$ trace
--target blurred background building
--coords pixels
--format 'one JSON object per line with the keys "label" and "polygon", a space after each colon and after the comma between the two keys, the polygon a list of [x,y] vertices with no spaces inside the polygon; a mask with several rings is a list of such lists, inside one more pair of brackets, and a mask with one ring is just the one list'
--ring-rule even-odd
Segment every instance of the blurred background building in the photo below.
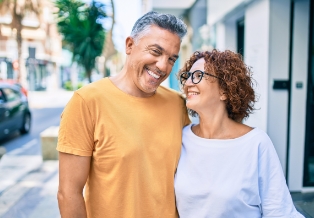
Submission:
{"label": "blurred background building", "polygon": [[[16,79],[18,70],[21,72],[21,82],[30,90],[44,90],[58,86],[58,78],[61,56],[61,50],[62,46],[61,42],[61,38],[57,30],[53,14],[54,8],[55,8],[53,2],[46,0],[40,0],[40,14],[29,13],[22,19],[22,41],[21,52],[23,64],[21,65],[18,61],[18,51],[16,37],[17,32],[15,28],[12,28],[12,12],[13,8],[6,8],[6,13],[2,13],[0,16],[0,75],[1,79]],[[6,7],[3,4],[2,7]]]}
{"label": "blurred background building", "polygon": [[213,47],[222,50],[229,49],[243,54],[246,64],[252,67],[253,75],[257,82],[256,92],[260,95],[259,100],[256,105],[257,110],[245,123],[261,128],[267,132],[274,143],[286,176],[290,191],[314,191],[314,79],[313,26],[314,6],[313,1],[305,0],[282,1],[278,0],[208,0],[208,15],[207,20],[210,31]]}

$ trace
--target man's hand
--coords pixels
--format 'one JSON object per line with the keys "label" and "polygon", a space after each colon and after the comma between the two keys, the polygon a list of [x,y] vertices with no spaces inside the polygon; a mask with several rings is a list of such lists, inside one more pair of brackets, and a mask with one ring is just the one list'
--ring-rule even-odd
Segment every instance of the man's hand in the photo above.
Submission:
{"label": "man's hand", "polygon": [[87,217],[84,199],[83,196],[83,189],[89,174],[91,157],[78,156],[61,152],[59,152],[59,181],[58,198],[58,202],[60,213],[63,218],[85,218]]}

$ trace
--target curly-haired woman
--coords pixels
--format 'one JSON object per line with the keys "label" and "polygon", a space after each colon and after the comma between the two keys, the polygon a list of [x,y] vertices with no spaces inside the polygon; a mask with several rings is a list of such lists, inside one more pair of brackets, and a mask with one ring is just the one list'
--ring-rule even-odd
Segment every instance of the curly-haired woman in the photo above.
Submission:
{"label": "curly-haired woman", "polygon": [[199,116],[199,124],[186,126],[183,130],[183,147],[175,179],[175,189],[178,212],[181,218],[228,218],[232,217],[243,218],[278,217],[282,218],[295,217],[303,217],[294,207],[282,170],[279,160],[271,140],[261,129],[248,126],[242,123],[243,119],[248,117],[253,110],[256,97],[253,87],[252,71],[245,64],[240,55],[228,50],[223,52],[215,50],[209,52],[195,52],[179,73],[180,81],[187,99],[186,104],[192,116]]}

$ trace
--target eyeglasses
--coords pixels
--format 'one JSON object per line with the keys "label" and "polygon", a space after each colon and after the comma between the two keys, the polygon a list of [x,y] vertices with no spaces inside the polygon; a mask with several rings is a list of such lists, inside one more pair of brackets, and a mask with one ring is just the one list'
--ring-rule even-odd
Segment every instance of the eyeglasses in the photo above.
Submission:
{"label": "eyeglasses", "polygon": [[194,84],[198,84],[202,79],[204,75],[205,74],[212,77],[219,79],[222,79],[214,75],[204,72],[200,70],[197,70],[193,72],[183,72],[180,76],[180,83],[184,86],[189,77],[192,76],[191,79],[192,83]]}

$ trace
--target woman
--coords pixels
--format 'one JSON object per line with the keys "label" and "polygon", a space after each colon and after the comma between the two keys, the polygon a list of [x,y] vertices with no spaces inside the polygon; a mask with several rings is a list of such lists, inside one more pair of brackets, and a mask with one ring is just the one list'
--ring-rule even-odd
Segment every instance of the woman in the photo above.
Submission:
{"label": "woman", "polygon": [[187,99],[186,105],[192,116],[199,115],[199,124],[186,126],[183,130],[183,144],[181,156],[178,166],[175,181],[175,189],[178,212],[181,218],[202,218],[206,217],[213,218],[235,218],[280,217],[304,217],[296,211],[289,193],[279,160],[273,145],[267,134],[258,128],[251,127],[242,123],[243,119],[248,117],[252,113],[256,97],[252,85],[251,69],[245,65],[240,55],[229,51],[222,52],[214,50],[210,52],[196,52],[186,63],[184,67],[179,73],[180,81]]}

